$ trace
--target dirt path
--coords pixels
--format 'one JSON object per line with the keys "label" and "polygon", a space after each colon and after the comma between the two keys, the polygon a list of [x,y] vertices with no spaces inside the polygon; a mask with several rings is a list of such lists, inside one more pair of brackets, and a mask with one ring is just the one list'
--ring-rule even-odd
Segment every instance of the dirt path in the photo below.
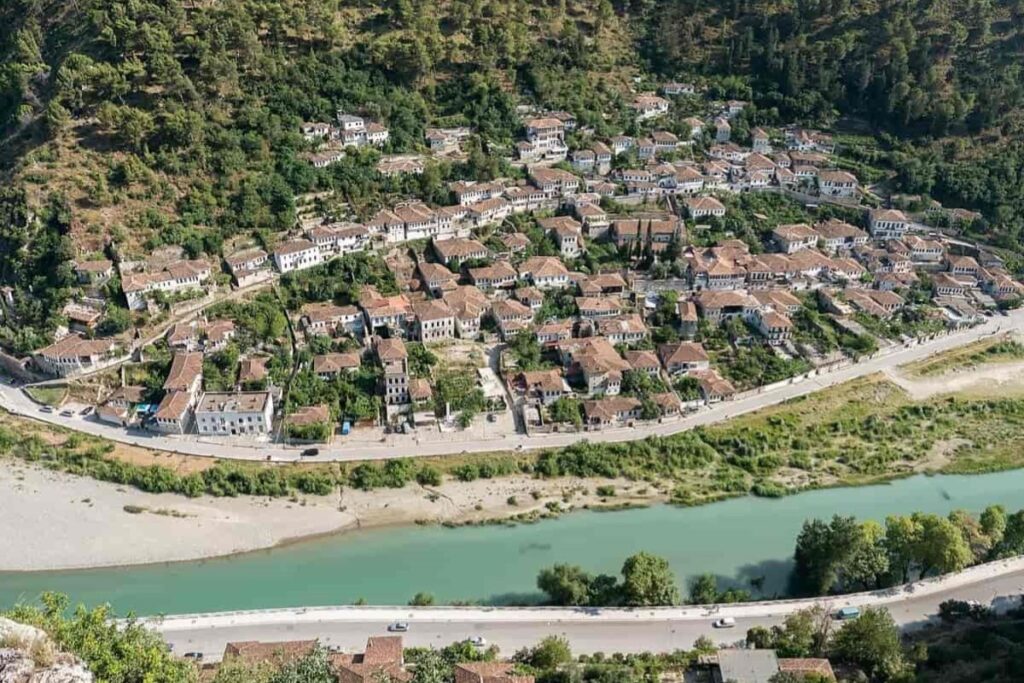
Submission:
{"label": "dirt path", "polygon": [[996,362],[953,371],[931,377],[922,377],[912,376],[900,368],[888,368],[883,372],[887,377],[903,389],[915,400],[923,400],[938,395],[953,393],[969,393],[973,390],[984,389],[985,394],[991,396],[994,387],[998,387],[1009,395],[1024,392],[1024,361]]}

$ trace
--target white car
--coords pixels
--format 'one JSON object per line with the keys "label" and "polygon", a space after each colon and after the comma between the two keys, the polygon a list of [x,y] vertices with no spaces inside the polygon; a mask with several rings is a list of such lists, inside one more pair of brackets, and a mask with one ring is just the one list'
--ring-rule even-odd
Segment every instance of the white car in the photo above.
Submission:
{"label": "white car", "polygon": [[736,622],[735,618],[729,617],[725,617],[717,620],[713,622],[712,626],[717,629],[732,628],[736,626]]}
{"label": "white car", "polygon": [[472,637],[467,641],[471,644],[476,647],[486,647],[487,643],[486,639],[482,636],[477,635],[477,636]]}
{"label": "white car", "polygon": [[405,622],[396,622],[388,625],[387,630],[390,632],[407,632],[409,629],[409,624]]}

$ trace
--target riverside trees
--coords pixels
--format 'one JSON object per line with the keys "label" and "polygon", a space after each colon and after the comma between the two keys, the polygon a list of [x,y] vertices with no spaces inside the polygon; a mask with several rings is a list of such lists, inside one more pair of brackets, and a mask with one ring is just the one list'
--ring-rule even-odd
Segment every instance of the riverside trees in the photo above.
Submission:
{"label": "riverside trees", "polygon": [[663,558],[642,552],[625,559],[621,572],[623,579],[620,584],[613,575],[592,575],[575,565],[559,564],[542,570],[538,575],[537,586],[546,594],[552,604],[570,606],[668,606],[680,603],[680,596],[675,577],[667,561]]}
{"label": "riverside trees", "polygon": [[[896,515],[886,518],[884,527],[873,521],[858,522],[852,517],[835,516],[828,522],[818,519],[805,522],[795,545],[793,580],[798,593],[813,595],[874,589],[932,575],[958,571],[975,563],[1017,554],[1024,549],[1024,510],[1008,517],[1001,506],[989,506],[978,519],[964,511],[956,510],[946,517],[920,512],[909,515]],[[1013,534],[1004,532],[1012,528]]]}

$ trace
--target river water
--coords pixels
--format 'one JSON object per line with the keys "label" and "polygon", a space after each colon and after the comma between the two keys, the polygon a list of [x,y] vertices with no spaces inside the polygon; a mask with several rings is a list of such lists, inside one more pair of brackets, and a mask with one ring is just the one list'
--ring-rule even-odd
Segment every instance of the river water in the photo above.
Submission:
{"label": "river water", "polygon": [[439,602],[470,600],[496,604],[539,599],[534,579],[541,568],[560,562],[578,564],[592,572],[617,573],[625,557],[643,549],[667,558],[683,587],[688,577],[707,571],[720,576],[724,585],[747,586],[750,579],[763,577],[766,596],[784,593],[795,538],[804,520],[838,513],[882,520],[888,514],[922,511],[944,513],[957,508],[978,512],[988,504],[1001,503],[1011,511],[1024,508],[1024,470],[972,476],[916,476],[886,485],[815,491],[779,499],[741,498],[695,508],[664,506],[617,512],[580,512],[532,525],[457,528],[407,527],[352,532],[228,558],[130,568],[28,573],[0,573],[0,607],[34,597],[44,590],[61,591],[86,604],[109,602],[117,613],[154,614],[351,603],[361,598],[372,604],[403,604],[419,591],[431,592]]}

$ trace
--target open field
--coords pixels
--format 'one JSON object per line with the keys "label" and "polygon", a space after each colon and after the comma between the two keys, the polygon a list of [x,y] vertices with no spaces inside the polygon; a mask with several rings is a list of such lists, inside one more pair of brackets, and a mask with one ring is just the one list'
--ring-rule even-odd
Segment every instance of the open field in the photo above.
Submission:
{"label": "open field", "polygon": [[30,387],[25,390],[32,399],[42,404],[57,407],[64,401],[68,393],[67,387]]}
{"label": "open field", "polygon": [[1019,334],[1008,334],[1001,337],[986,339],[907,365],[900,369],[903,375],[911,378],[934,377],[954,371],[969,370],[985,364],[1002,363],[1024,360],[1024,345]]}

